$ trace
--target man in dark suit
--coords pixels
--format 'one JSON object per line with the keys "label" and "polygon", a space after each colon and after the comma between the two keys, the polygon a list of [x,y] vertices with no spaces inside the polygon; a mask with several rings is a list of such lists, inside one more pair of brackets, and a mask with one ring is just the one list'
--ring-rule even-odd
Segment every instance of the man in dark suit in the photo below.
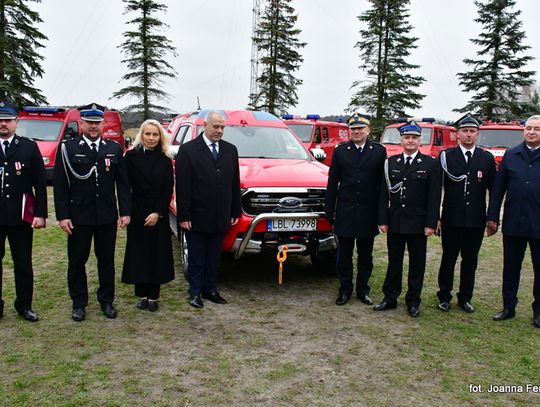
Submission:
{"label": "man in dark suit", "polygon": [[373,307],[377,312],[395,308],[402,289],[403,259],[406,245],[409,253],[408,291],[405,298],[408,314],[412,317],[417,317],[419,313],[420,298],[425,271],[427,238],[435,233],[439,213],[440,199],[440,172],[436,160],[419,152],[421,128],[413,120],[399,128],[404,153],[390,157],[385,165],[385,181],[381,189],[379,209],[379,228],[383,233],[387,233],[388,267],[383,287],[384,300]]}
{"label": "man in dark suit", "polygon": [[447,150],[441,153],[439,160],[442,170],[444,196],[442,214],[440,225],[443,252],[438,276],[439,290],[437,294],[440,302],[438,308],[444,311],[448,311],[452,297],[451,293],[453,286],[454,270],[458,255],[461,253],[460,284],[457,296],[459,307],[469,313],[475,312],[471,302],[474,286],[479,251],[483,240],[484,231],[486,227],[486,192],[491,189],[496,172],[495,159],[491,153],[476,147],[481,121],[469,113],[456,122],[457,134],[459,146]]}
{"label": "man in dark suit", "polygon": [[495,179],[488,212],[488,228],[495,232],[498,227],[500,210],[503,199],[506,194],[502,224],[503,242],[503,279],[502,283],[503,309],[492,318],[496,321],[509,319],[515,317],[515,310],[518,300],[517,295],[523,258],[528,243],[530,249],[534,273],[533,294],[533,324],[540,329],[540,115],[534,115],[527,120],[524,130],[524,142],[506,151]]}
{"label": "man in dark suit", "polygon": [[3,317],[4,302],[2,298],[2,260],[5,254],[5,240],[8,239],[14,266],[16,297],[14,306],[19,315],[26,320],[32,322],[38,321],[38,315],[32,310],[33,286],[32,251],[33,229],[44,228],[47,215],[47,199],[45,169],[37,144],[32,140],[15,135],[17,124],[16,120],[18,113],[16,107],[0,100],[0,253],[0,318]]}
{"label": "man in dark suit", "polygon": [[196,139],[181,146],[176,159],[176,194],[177,214],[179,225],[185,232],[188,250],[188,263],[187,274],[189,286],[190,305],[196,308],[203,308],[202,298],[218,304],[223,304],[227,301],[217,292],[216,281],[224,235],[230,226],[237,223],[241,214],[238,152],[234,145],[222,140],[226,120],[217,112],[210,112],[205,116],[204,131]]}
{"label": "man in dark suit", "polygon": [[343,305],[347,303],[353,293],[353,252],[356,241],[357,261],[356,294],[358,299],[365,304],[372,305],[372,300],[369,296],[370,288],[368,284],[373,268],[373,259],[372,255],[374,239],[378,233],[377,222],[377,214],[379,190],[383,176],[383,169],[386,156],[386,150],[383,146],[368,139],[370,132],[369,119],[355,113],[348,121],[350,133],[350,141],[337,147],[334,153],[330,168],[326,193],[325,208],[326,217],[334,224],[334,232],[338,239],[337,273],[340,283],[339,293],[336,301],[336,305]]}
{"label": "man in dark suit", "polygon": [[[85,311],[88,301],[87,277],[85,266],[89,256],[92,240],[94,240],[94,250],[97,260],[99,283],[97,297],[106,318],[116,318],[117,313],[113,305],[115,289],[115,279],[114,257],[117,226],[124,227],[130,223],[130,190],[122,147],[114,141],[102,139],[104,107],[96,104],[80,107],[82,136],[62,142],[58,147],[54,172],[54,192],[56,215],[60,226],[68,236],[68,288],[73,303],[72,318],[76,321],[83,321],[86,315]],[[118,212],[115,188],[118,194]]]}

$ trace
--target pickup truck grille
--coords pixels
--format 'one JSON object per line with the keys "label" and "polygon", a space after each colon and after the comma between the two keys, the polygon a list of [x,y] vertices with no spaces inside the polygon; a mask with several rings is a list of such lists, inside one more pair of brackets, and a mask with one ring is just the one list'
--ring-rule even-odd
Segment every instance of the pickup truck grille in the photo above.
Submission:
{"label": "pickup truck grille", "polygon": [[249,189],[242,194],[242,207],[244,212],[249,215],[254,216],[264,213],[273,213],[317,212],[320,213],[324,212],[325,189],[307,188],[294,188],[289,190],[286,188],[281,189],[277,188],[269,188],[267,189],[262,188],[258,189]]}

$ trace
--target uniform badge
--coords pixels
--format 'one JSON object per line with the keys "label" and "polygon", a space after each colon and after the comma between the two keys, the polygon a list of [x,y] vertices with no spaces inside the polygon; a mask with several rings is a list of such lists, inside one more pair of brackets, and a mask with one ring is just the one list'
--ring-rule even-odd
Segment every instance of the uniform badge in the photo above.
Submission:
{"label": "uniform badge", "polygon": [[21,163],[17,161],[18,162],[15,162],[16,175],[21,175],[21,171],[19,171],[23,168],[22,167]]}
{"label": "uniform badge", "polygon": [[421,163],[422,161],[421,157],[420,159],[419,157],[416,161],[418,162],[416,163]]}
{"label": "uniform badge", "polygon": [[397,158],[396,162],[397,161],[399,164],[401,162],[401,158]]}
{"label": "uniform badge", "polygon": [[483,176],[483,172],[482,171],[478,171],[477,174],[478,181],[479,180],[481,180]]}
{"label": "uniform badge", "polygon": [[105,158],[105,161],[106,171],[110,171],[110,166],[111,162],[109,158]]}

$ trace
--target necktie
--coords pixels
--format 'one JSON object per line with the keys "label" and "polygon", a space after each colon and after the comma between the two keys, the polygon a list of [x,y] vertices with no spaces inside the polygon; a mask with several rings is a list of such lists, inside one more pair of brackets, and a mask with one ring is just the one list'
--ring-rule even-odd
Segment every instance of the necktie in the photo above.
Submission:
{"label": "necktie", "polygon": [[212,155],[214,160],[217,160],[218,154],[216,146],[216,143],[213,143],[211,144],[212,148]]}
{"label": "necktie", "polygon": [[362,156],[363,151],[362,147],[358,147],[357,150],[357,154],[360,159]]}
{"label": "necktie", "polygon": [[408,169],[411,163],[411,158],[412,160],[411,156],[407,156],[406,159],[405,164],[405,168]]}
{"label": "necktie", "polygon": [[97,156],[97,150],[96,143],[91,143],[92,159],[95,160],[96,160]]}
{"label": "necktie", "polygon": [[466,155],[467,158],[466,161],[468,167],[470,166],[470,162],[471,162],[472,155],[471,151],[466,151],[465,155]]}
{"label": "necktie", "polygon": [[8,149],[10,144],[9,141],[5,140],[3,143],[4,147],[3,149],[5,157],[6,156],[7,156]]}

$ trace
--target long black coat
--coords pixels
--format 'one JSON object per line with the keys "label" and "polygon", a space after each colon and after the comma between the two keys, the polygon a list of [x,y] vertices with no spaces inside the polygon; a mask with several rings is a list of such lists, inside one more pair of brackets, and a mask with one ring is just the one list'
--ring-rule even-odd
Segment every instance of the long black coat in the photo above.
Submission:
{"label": "long black coat", "polygon": [[496,172],[495,159],[491,153],[476,147],[468,165],[459,146],[445,151],[448,172],[457,177],[467,174],[467,178],[461,181],[454,181],[441,169],[443,180],[443,207],[441,219],[442,225],[452,227],[483,228],[486,224],[486,192],[492,188]]}
{"label": "long black coat", "polygon": [[0,166],[3,172],[1,191],[0,203],[1,207],[0,220],[0,225],[14,226],[22,223],[22,198],[24,193],[29,193],[35,196],[34,216],[47,218],[47,197],[45,171],[43,161],[37,145],[33,140],[16,136],[14,136],[7,152],[7,156],[3,157],[0,150]]}
{"label": "long black coat", "polygon": [[357,155],[357,147],[351,142],[336,147],[329,172],[326,194],[325,207],[326,216],[330,219],[334,219],[334,231],[337,236],[364,238],[375,236],[378,232],[377,221],[377,215],[379,191],[383,177],[383,169],[386,156],[386,149],[381,145],[368,140],[365,144],[361,158]]}
{"label": "long black coat", "polygon": [[436,160],[419,152],[406,171],[403,153],[388,158],[388,175],[392,186],[403,181],[401,191],[394,193],[389,193],[385,180],[381,186],[379,209],[379,225],[388,225],[389,232],[401,234],[413,234],[424,233],[424,228],[436,228],[440,209],[441,183],[439,166]]}
{"label": "long black coat", "polygon": [[68,154],[68,158],[74,171],[80,175],[86,175],[95,163],[97,167],[97,177],[93,174],[86,179],[79,179],[74,176],[62,157],[62,144],[59,145],[56,157],[54,172],[54,193],[56,214],[57,220],[71,219],[74,224],[89,225],[102,225],[116,222],[118,218],[117,202],[115,188],[118,193],[118,204],[120,216],[129,216],[131,212],[130,189],[124,160],[122,147],[114,141],[101,139],[96,161],[92,160],[92,151],[82,137],[78,137],[63,142]]}
{"label": "long black coat", "polygon": [[238,218],[241,214],[238,152],[234,145],[223,140],[219,141],[219,153],[216,161],[213,157],[201,134],[195,139],[182,145],[179,150],[176,160],[176,194],[177,216],[178,222],[187,221],[192,221],[192,230],[207,233],[224,233],[229,229],[231,218]]}
{"label": "long black coat", "polygon": [[[126,166],[131,187],[131,204],[132,210],[131,221],[127,228],[127,241],[122,276],[122,282],[134,284],[150,283],[155,284],[161,284],[174,280],[174,269],[171,236],[169,225],[168,209],[172,195],[174,184],[172,160],[160,151],[145,151],[140,147],[129,151],[125,155]],[[152,227],[143,226],[148,215],[155,212],[161,214],[158,222]]]}
{"label": "long black coat", "polygon": [[502,233],[509,236],[524,237],[535,239],[540,239],[540,150],[536,150],[532,158],[524,142],[517,146],[507,150],[499,167],[490,198],[490,203],[488,211],[488,220],[499,222],[499,215],[504,196],[506,195],[502,226]]}

